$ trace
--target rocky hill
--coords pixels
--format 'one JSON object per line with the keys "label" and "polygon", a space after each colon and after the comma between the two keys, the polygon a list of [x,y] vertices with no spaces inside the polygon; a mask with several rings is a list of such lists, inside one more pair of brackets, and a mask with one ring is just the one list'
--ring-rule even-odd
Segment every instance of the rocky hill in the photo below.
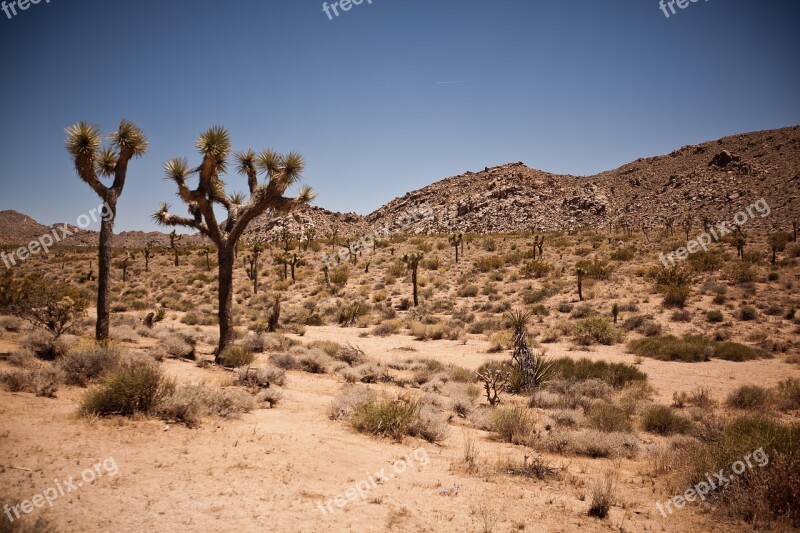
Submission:
{"label": "rocky hill", "polygon": [[300,235],[307,236],[310,230],[315,238],[328,238],[332,236],[335,227],[337,232],[337,238],[341,237],[342,239],[358,237],[371,232],[370,228],[364,217],[355,213],[344,214],[327,210],[316,206],[306,205],[287,215],[276,217],[262,216],[251,222],[242,238],[246,244],[257,240],[264,241],[279,241],[285,228],[295,236]]}
{"label": "rocky hill", "polygon": [[735,214],[763,197],[772,211],[768,217],[747,221],[748,227],[764,229],[785,229],[791,221],[800,219],[800,127],[795,127],[737,135],[694,146],[686,146],[667,155],[640,159],[614,170],[587,177],[554,174],[532,169],[519,162],[448,178],[394,200],[366,217],[371,226],[388,224],[426,205],[433,209],[434,217],[413,223],[408,229],[410,233],[556,231],[605,227],[610,223],[635,227],[657,227],[672,222],[676,227],[692,216],[697,228],[704,218],[714,223],[731,220]]}

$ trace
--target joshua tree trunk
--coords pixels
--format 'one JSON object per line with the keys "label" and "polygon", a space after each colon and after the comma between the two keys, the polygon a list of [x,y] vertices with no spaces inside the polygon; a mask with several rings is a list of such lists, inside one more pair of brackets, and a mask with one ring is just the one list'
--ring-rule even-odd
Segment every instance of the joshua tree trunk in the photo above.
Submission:
{"label": "joshua tree trunk", "polygon": [[417,277],[418,269],[416,265],[415,265],[412,270],[413,297],[414,305],[415,307],[419,305],[418,300],[418,294]]}
{"label": "joshua tree trunk", "polygon": [[234,248],[226,244],[218,247],[219,277],[218,302],[219,309],[218,313],[220,330],[219,344],[216,358],[218,362],[220,355],[224,349],[233,343],[234,337],[234,333],[232,321],[233,278],[234,258]]}
{"label": "joshua tree trunk", "polygon": [[109,284],[112,259],[114,221],[116,217],[116,197],[109,193],[104,199],[113,215],[102,220],[99,240],[98,263],[98,275],[97,312],[96,331],[96,340],[101,341],[109,339],[110,317],[110,289]]}
{"label": "joshua tree trunk", "polygon": [[582,288],[583,274],[579,272],[577,275],[577,283],[578,287],[579,301],[583,301]]}

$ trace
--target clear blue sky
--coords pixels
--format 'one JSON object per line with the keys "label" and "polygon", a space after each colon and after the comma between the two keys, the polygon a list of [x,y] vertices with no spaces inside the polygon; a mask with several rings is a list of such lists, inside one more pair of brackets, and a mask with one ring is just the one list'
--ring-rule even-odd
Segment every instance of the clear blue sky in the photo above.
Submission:
{"label": "clear blue sky", "polygon": [[[97,124],[107,133],[126,117],[144,129],[151,143],[146,157],[132,162],[115,229],[154,229],[149,217],[162,200],[178,205],[172,184],[163,180],[162,162],[184,155],[197,162],[194,142],[198,133],[214,123],[229,127],[236,148],[299,150],[308,160],[304,180],[318,191],[317,206],[366,214],[395,197],[448,176],[516,160],[546,171],[586,175],[613,168],[640,157],[667,153],[680,146],[747,131],[800,124],[799,3],[793,0],[700,0],[666,19],[655,0],[371,0],[329,21],[319,0],[42,0],[10,20],[0,11],[0,109],[0,209],[16,209],[44,223],[70,222],[100,203],[88,187],[77,179],[63,147],[64,127],[83,119]],[[245,190],[245,181],[235,175],[228,179],[231,190]]]}

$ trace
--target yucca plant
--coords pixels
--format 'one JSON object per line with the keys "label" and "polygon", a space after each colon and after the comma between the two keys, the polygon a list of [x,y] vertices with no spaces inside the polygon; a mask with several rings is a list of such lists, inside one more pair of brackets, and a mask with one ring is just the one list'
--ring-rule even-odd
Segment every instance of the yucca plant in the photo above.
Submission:
{"label": "yucca plant", "polygon": [[[110,270],[112,265],[113,229],[117,213],[117,202],[123,191],[129,163],[132,158],[142,156],[146,151],[148,144],[146,137],[138,127],[129,121],[123,120],[120,124],[118,130],[110,135],[111,147],[103,147],[99,127],[82,121],[66,129],[66,148],[71,157],[79,177],[92,188],[104,202],[107,213],[102,213],[98,252],[98,281],[96,335],[96,340],[105,340],[109,338],[110,316]],[[101,178],[113,178],[111,186],[103,185]]]}
{"label": "yucca plant", "polygon": [[455,253],[455,262],[458,263],[459,261],[459,248],[463,243],[463,234],[451,234],[448,239],[450,246],[454,247]]}
{"label": "yucca plant", "polygon": [[[232,148],[229,133],[225,128],[215,126],[200,134],[196,146],[203,158],[199,166],[191,168],[185,158],[172,159],[165,164],[166,177],[177,185],[179,196],[187,205],[190,217],[181,217],[170,214],[168,204],[163,204],[153,217],[158,223],[168,226],[180,226],[194,229],[210,239],[216,245],[218,258],[219,340],[217,358],[233,341],[233,273],[236,245],[251,221],[268,210],[277,213],[287,213],[312,200],[315,196],[309,187],[302,187],[297,197],[284,197],[286,190],[300,180],[304,166],[303,156],[295,152],[283,155],[267,149],[258,154],[251,149],[234,155],[236,172],[247,178],[250,197],[246,203],[240,198],[226,194],[221,176],[226,173]],[[227,212],[226,220],[218,223],[215,206],[223,207]],[[198,178],[197,188],[191,190],[185,181],[195,173]],[[259,183],[258,173],[266,174],[266,184]]]}
{"label": "yucca plant", "polygon": [[522,310],[513,310],[506,313],[506,317],[513,331],[513,342],[512,363],[522,377],[525,384],[530,392],[534,392],[549,381],[553,368],[553,361],[546,357],[543,352],[532,350],[528,342],[528,335],[527,326],[531,314]]}

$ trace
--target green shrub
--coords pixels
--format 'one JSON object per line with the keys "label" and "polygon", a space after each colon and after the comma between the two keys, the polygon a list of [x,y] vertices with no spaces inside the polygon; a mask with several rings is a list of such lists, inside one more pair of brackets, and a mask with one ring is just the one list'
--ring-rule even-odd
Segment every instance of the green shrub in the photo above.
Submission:
{"label": "green shrub", "polygon": [[475,285],[472,284],[463,286],[459,289],[457,295],[460,297],[470,297],[468,298],[476,297],[479,293],[479,287]]}
{"label": "green shrub", "polygon": [[718,310],[709,310],[706,314],[706,318],[709,323],[720,323],[724,321],[724,316],[722,312]]}
{"label": "green shrub", "polygon": [[747,346],[733,342],[719,342],[714,344],[714,352],[713,356],[720,359],[737,362],[753,360],[758,359],[758,353],[753,349]]}
{"label": "green shrub", "polygon": [[637,355],[665,361],[674,361],[695,362],[708,361],[714,352],[712,341],[699,336],[689,336],[678,338],[672,335],[651,337],[634,340],[628,344],[628,349]]}
{"label": "green shrub", "polygon": [[226,347],[219,356],[218,364],[226,368],[236,368],[250,365],[255,360],[255,356],[250,350],[243,346],[234,345]]}
{"label": "green shrub", "polygon": [[612,345],[621,340],[623,336],[622,331],[615,327],[612,322],[603,317],[596,316],[581,320],[575,325],[574,334],[575,341],[580,345],[587,346],[597,343],[605,345]]}
{"label": "green shrub", "polygon": [[552,265],[542,260],[537,260],[533,261],[527,261],[520,270],[520,277],[527,279],[538,279],[547,276],[553,269]]}
{"label": "green shrub", "polygon": [[607,262],[595,256],[591,261],[580,261],[576,264],[576,268],[582,269],[585,274],[585,277],[589,279],[602,280],[606,280],[610,277],[614,270],[614,267]]}
{"label": "green shrub", "polygon": [[109,344],[87,343],[71,347],[67,352],[57,363],[58,368],[63,372],[65,383],[72,386],[86,387],[93,381],[118,368],[123,360],[123,352],[117,345]]}
{"label": "green shrub", "polygon": [[633,366],[622,363],[609,363],[605,361],[593,361],[587,358],[582,358],[576,361],[567,357],[554,359],[552,369],[554,376],[570,381],[586,381],[592,379],[601,380],[615,388],[620,389],[631,383],[647,381],[647,375]]}
{"label": "green shrub", "polygon": [[663,288],[662,291],[664,296],[663,303],[664,307],[676,307],[681,308],[685,307],[687,301],[691,293],[690,288],[685,286],[670,285]]}
{"label": "green shrub", "polygon": [[624,410],[608,402],[600,401],[592,404],[587,414],[587,419],[591,427],[603,432],[630,432],[633,428],[628,413]]}
{"label": "green shrub", "polygon": [[83,415],[110,416],[115,415],[128,416],[138,413],[150,413],[162,398],[174,388],[174,384],[164,378],[159,368],[152,362],[139,359],[132,359],[125,362],[121,368],[110,373],[101,385],[87,392],[82,401],[80,410]]}
{"label": "green shrub", "polygon": [[512,406],[504,406],[497,409],[494,413],[491,424],[492,430],[497,433],[502,441],[517,444],[523,444],[528,442],[535,426],[535,419],[531,411],[524,407],[517,405]]}
{"label": "green shrub", "polygon": [[444,438],[446,427],[442,421],[425,414],[423,405],[415,401],[407,402],[403,401],[375,400],[360,404],[354,409],[351,420],[353,427],[358,431],[375,435],[389,437],[399,440],[406,435],[419,437],[431,442],[437,442]]}
{"label": "green shrub", "polygon": [[677,413],[672,409],[668,407],[660,405],[655,405],[645,410],[642,417],[642,425],[644,430],[653,433],[665,436],[676,434],[686,434],[691,428],[691,421]]}
{"label": "green shrub", "polygon": [[635,256],[635,249],[632,247],[621,247],[614,251],[610,254],[610,258],[615,261],[628,261],[632,260]]}
{"label": "green shrub", "polygon": [[758,311],[752,306],[747,305],[740,308],[737,313],[737,318],[742,321],[751,321],[755,320],[758,316]]}
{"label": "green shrub", "polygon": [[726,399],[726,405],[733,408],[742,409],[754,409],[759,410],[765,408],[770,400],[770,393],[766,388],[754,385],[743,385],[734,390]]}

